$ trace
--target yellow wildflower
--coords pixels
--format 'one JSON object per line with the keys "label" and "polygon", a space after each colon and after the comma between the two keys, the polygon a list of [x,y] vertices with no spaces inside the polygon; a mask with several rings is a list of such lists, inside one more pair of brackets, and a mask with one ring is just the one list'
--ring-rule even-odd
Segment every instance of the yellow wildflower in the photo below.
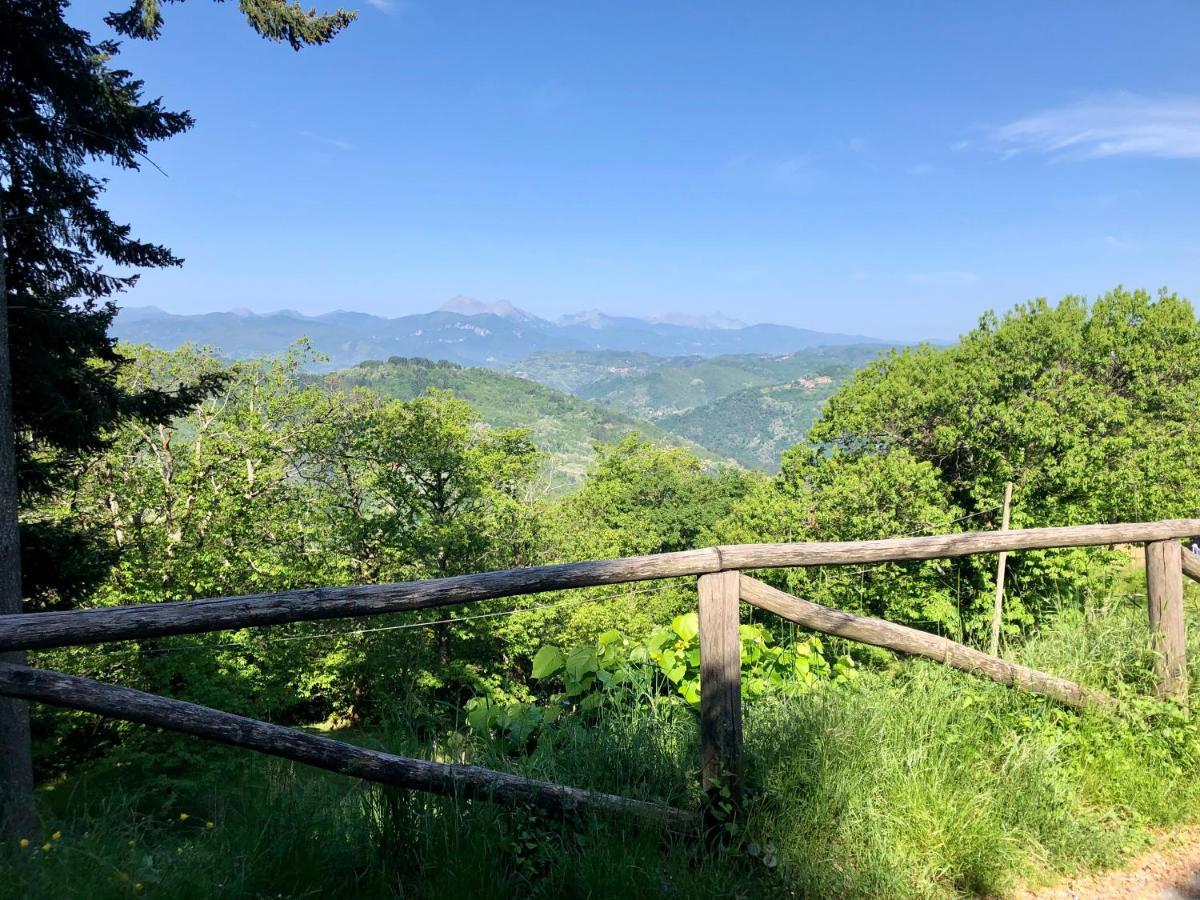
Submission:
{"label": "yellow wildflower", "polygon": [[190,818],[189,814],[185,812],[180,812],[179,817],[180,821],[185,821]]}
{"label": "yellow wildflower", "polygon": [[61,831],[55,831],[51,836],[52,840],[56,841],[61,839],[62,835]]}
{"label": "yellow wildflower", "polygon": [[205,826],[208,830],[214,828],[214,822],[212,821],[207,821]]}
{"label": "yellow wildflower", "polygon": [[41,848],[43,852],[47,852],[52,849],[52,845],[48,842],[43,844]]}
{"label": "yellow wildflower", "polygon": [[28,838],[21,838],[19,842],[19,846],[23,849],[27,849],[30,845],[30,842]]}

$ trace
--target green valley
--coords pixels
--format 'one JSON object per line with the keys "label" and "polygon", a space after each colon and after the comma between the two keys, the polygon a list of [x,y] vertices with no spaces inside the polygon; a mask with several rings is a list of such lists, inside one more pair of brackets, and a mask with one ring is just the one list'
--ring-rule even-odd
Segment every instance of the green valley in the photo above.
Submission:
{"label": "green valley", "polygon": [[526,379],[485,368],[465,367],[450,362],[394,357],[386,361],[369,361],[322,377],[326,382],[344,389],[365,388],[385,398],[407,400],[435,391],[448,391],[469,403],[481,421],[495,428],[527,428],[536,447],[548,456],[545,471],[551,492],[566,490],[581,481],[595,456],[595,442],[611,442],[636,431],[655,443],[685,447],[711,463],[722,461],[689,439],[677,437],[657,426],[621,412]]}
{"label": "green valley", "polygon": [[734,459],[745,467],[776,470],[782,450],[802,440],[828,397],[858,369],[888,349],[879,344],[808,348],[787,354],[734,354],[715,357],[657,357],[647,354],[598,351],[539,352],[506,367],[505,371],[566,391],[620,413],[655,423],[660,429],[701,446],[720,457]]}

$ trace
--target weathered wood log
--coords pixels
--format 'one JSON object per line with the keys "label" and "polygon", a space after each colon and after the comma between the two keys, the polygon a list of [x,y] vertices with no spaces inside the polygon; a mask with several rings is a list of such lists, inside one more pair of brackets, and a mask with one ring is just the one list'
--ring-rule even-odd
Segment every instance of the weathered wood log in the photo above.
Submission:
{"label": "weathered wood log", "polygon": [[693,813],[658,804],[544,782],[470,765],[451,765],[414,759],[369,749],[189,703],[48,670],[0,664],[0,694],[154,726],[260,752],[371,781],[431,793],[506,804],[531,804],[555,815],[587,810],[635,815],[678,829],[691,828],[698,820]]}
{"label": "weathered wood log", "polygon": [[1198,555],[1187,548],[1181,548],[1181,567],[1183,574],[1195,581],[1200,582],[1200,555]]}
{"label": "weathered wood log", "polygon": [[922,537],[846,542],[737,545],[718,547],[723,569],[749,569],[900,562],[965,556],[973,554],[1167,540],[1200,533],[1200,520],[1189,519],[1142,523],[1107,524],[1010,530],[1006,532],[973,532]]}
{"label": "weathered wood log", "polygon": [[1186,703],[1188,692],[1187,683],[1186,638],[1183,603],[1182,564],[1182,547],[1176,540],[1149,542],[1145,547],[1145,562],[1149,618],[1152,646],[1155,653],[1155,667],[1158,696],[1173,698]]}
{"label": "weathered wood log", "polygon": [[950,640],[902,625],[836,610],[789,595],[743,574],[739,585],[743,600],[810,629],[903,653],[924,657],[968,673],[988,678],[999,683],[1028,690],[1051,698],[1072,707],[1081,708],[1093,705],[1108,709],[1115,708],[1115,701],[1103,693],[1084,688],[1073,682],[1010,662]]}
{"label": "weathered wood log", "polygon": [[24,615],[0,615],[0,652],[146,638],[345,617],[367,616],[564,589],[706,574],[724,570],[897,562],[1021,550],[1163,540],[1200,533],[1200,520],[1172,520],[1163,522],[1045,528],[852,542],[736,545],[656,555],[525,568],[386,585],[302,589],[276,593]]}
{"label": "weathered wood log", "polygon": [[[1002,624],[1004,587],[1007,558],[1007,551],[1001,551],[998,555],[991,633],[991,641],[989,647],[991,655],[995,656],[999,655],[999,644]],[[1009,531],[1013,482],[1006,482],[1002,508],[1002,516],[1001,531]]]}
{"label": "weathered wood log", "polygon": [[742,763],[741,663],[739,625],[739,573],[732,571],[703,575],[698,579],[700,666],[700,732],[703,787],[708,790],[722,784],[736,793]]}
{"label": "weathered wood log", "polygon": [[0,650],[45,648],[347,617],[362,617],[548,591],[694,575],[718,571],[720,562],[716,549],[697,550],[609,560],[552,565],[382,585],[302,589],[266,594],[0,617]]}

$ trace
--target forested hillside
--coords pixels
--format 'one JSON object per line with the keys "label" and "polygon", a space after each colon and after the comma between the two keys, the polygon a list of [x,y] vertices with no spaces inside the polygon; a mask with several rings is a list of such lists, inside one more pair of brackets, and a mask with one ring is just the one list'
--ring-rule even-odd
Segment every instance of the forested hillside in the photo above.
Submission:
{"label": "forested hillside", "polygon": [[[400,321],[343,312],[315,318],[283,313],[267,316],[205,315],[182,317],[134,310],[116,331],[166,350],[191,343],[211,347],[224,357],[248,358],[278,355],[295,342],[305,342],[321,352],[305,358],[304,370],[327,371],[338,361],[357,363],[330,376],[345,386],[369,386],[398,398],[412,398],[430,389],[450,390],[470,401],[485,421],[503,427],[529,427],[547,455],[555,491],[578,482],[592,456],[591,443],[638,430],[657,441],[687,446],[707,459],[729,461],[769,471],[777,470],[783,449],[803,439],[826,398],[858,368],[888,350],[885,344],[855,344],[810,347],[786,353],[670,356],[627,350],[538,350],[556,335],[551,325],[514,309],[510,316],[439,311],[405,324],[413,336],[383,339]],[[391,347],[426,352],[431,358],[388,355],[385,363],[380,355]],[[666,355],[674,348],[668,341],[655,348]],[[647,328],[680,328],[676,326],[641,323]],[[603,318],[605,322],[629,323],[641,321]],[[488,368],[461,364],[483,360]]]}
{"label": "forested hillside", "polygon": [[536,353],[506,368],[514,374],[560,388],[636,418],[654,422],[665,431],[695,442],[721,457],[734,459],[746,467],[776,471],[783,450],[804,439],[827,398],[859,368],[887,351],[878,344],[810,348],[786,354],[744,354],[713,357],[656,357],[643,354],[588,353]]}
{"label": "forested hillside", "polygon": [[595,457],[594,446],[597,442],[613,442],[634,431],[660,444],[686,447],[708,461],[715,462],[719,457],[686,438],[678,437],[652,424],[525,379],[482,368],[467,368],[452,363],[394,357],[384,362],[372,361],[326,376],[326,382],[344,389],[365,388],[382,397],[407,400],[435,391],[447,391],[468,402],[482,421],[496,428],[526,428],[536,446],[546,457],[545,472],[551,491],[559,491],[578,484]]}
{"label": "forested hillside", "polygon": [[743,466],[770,472],[778,471],[783,453],[790,447],[802,440],[819,416],[824,405],[849,376],[848,372],[840,376],[825,374],[802,377],[785,384],[749,388],[732,392],[702,406],[656,419],[657,425],[669,433],[700,442],[716,454],[734,459]]}
{"label": "forested hillside", "polygon": [[685,363],[688,358],[698,362],[700,357],[690,358],[670,357],[637,352],[587,350],[581,351],[535,352],[503,367],[505,372],[558,389],[577,394],[596,383],[611,377],[622,377],[636,378],[666,366]]}
{"label": "forested hillside", "polygon": [[[131,422],[114,429],[105,448],[76,459],[67,489],[24,513],[27,524],[62,523],[89,539],[61,558],[94,579],[31,596],[30,610],[146,603],[321,585],[373,584],[551,562],[664,552],[723,543],[861,539],[997,528],[1004,481],[1015,482],[1015,527],[1190,516],[1200,507],[1200,428],[1191,412],[1200,381],[1200,327],[1187,301],[1119,290],[1096,301],[1035,302],[982,322],[954,348],[898,351],[868,366],[833,394],[812,431],[813,441],[789,448],[775,476],[707,466],[689,451],[630,436],[599,445],[577,489],[551,498],[539,485],[545,450],[531,431],[484,424],[481,409],[516,402],[492,374],[405,360],[370,365],[326,378],[303,373],[300,359],[229,363],[201,351],[137,349],[122,375],[126,388],[170,390],[206,377],[212,395],[168,426]],[[723,829],[722,850],[670,838],[634,821],[548,820],[531,810],[365,788],[109,720],[35,706],[35,728],[46,837],[0,850],[17,895],[47,896],[90,878],[116,897],[134,886],[181,897],[202,873],[243,897],[260,893],[448,896],[585,895],[592,878],[630,894],[789,896],[798,884],[816,896],[991,896],[1010,890],[1016,878],[1115,862],[1145,841],[1146,828],[1193,821],[1200,806],[1200,730],[1184,708],[1146,698],[1155,668],[1145,640],[1144,588],[1127,552],[1103,547],[1017,553],[1009,560],[1003,655],[1119,697],[1122,715],[1077,711],[1001,686],[756,616],[740,630],[751,792]],[[692,809],[707,808],[695,776],[699,678],[694,579],[680,579],[491,601],[362,621],[336,620],[35,653],[34,663],[303,728],[337,730],[354,741],[427,758],[473,763]],[[869,566],[780,569],[763,574],[769,583],[830,607],[876,616],[979,646],[987,638],[995,560],[978,556]],[[1191,629],[1194,706],[1200,643]]]}

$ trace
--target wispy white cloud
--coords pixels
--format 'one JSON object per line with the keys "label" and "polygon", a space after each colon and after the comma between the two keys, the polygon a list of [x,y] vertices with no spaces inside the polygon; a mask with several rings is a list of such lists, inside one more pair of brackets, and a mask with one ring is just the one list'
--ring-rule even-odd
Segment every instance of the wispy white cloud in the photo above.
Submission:
{"label": "wispy white cloud", "polygon": [[318,134],[308,130],[298,130],[296,134],[311,141],[338,149],[344,151],[350,151],[354,149],[354,145],[347,141]]}
{"label": "wispy white cloud", "polygon": [[1115,250],[1126,252],[1137,250],[1137,245],[1131,241],[1124,240],[1112,235],[1104,236],[1103,242],[1105,246]]}
{"label": "wispy white cloud", "polygon": [[990,134],[992,141],[1010,153],[1030,151],[1060,156],[1089,159],[1122,156],[1169,158],[1200,158],[1200,96],[1151,97],[1122,92],[1109,95],[1087,98],[1076,103],[1043,111],[992,130]]}
{"label": "wispy white cloud", "polygon": [[405,15],[412,11],[412,3],[408,0],[366,0],[367,4],[379,11],[390,16]]}

